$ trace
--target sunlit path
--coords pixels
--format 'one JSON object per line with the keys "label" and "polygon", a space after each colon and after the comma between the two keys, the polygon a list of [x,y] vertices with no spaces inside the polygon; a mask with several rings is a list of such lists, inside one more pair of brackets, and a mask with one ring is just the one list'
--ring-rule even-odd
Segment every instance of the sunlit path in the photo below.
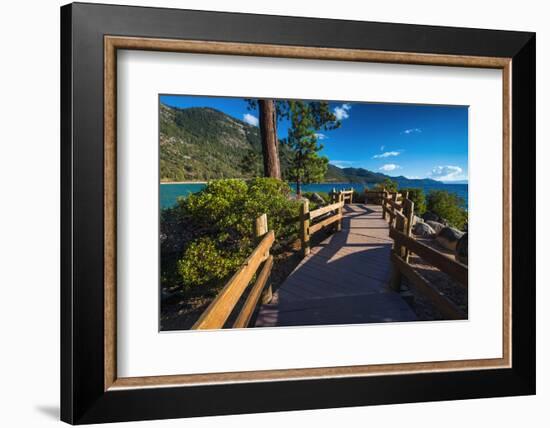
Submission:
{"label": "sunlit path", "polygon": [[344,206],[342,229],[311,249],[311,253],[305,257],[275,293],[271,302],[260,307],[255,326],[261,327],[365,323],[415,320],[416,316],[400,295],[388,288],[391,267],[390,256],[393,241],[389,236],[389,225],[383,218],[381,205],[349,204]]}

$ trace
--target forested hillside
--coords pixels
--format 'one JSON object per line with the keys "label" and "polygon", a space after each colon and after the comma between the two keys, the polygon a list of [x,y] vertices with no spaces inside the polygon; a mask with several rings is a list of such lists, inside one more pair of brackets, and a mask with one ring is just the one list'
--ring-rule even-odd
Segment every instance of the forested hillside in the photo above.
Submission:
{"label": "forested hillside", "polygon": [[[259,129],[213,108],[191,108],[181,109],[160,104],[160,173],[161,181],[204,181],[220,178],[245,178],[263,175],[260,133]],[[326,182],[378,183],[389,177],[387,175],[370,171],[362,168],[341,168],[329,163],[325,178]],[[280,144],[279,151],[282,175],[284,179],[288,166],[289,150],[287,146]],[[390,177],[401,185],[412,185],[435,181],[429,179],[419,180],[412,180],[402,177]]]}

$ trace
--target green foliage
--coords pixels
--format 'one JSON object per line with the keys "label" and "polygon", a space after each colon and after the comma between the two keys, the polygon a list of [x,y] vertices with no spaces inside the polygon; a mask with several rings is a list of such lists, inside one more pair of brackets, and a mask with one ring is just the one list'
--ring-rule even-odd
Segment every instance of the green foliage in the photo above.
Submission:
{"label": "green foliage", "polygon": [[[264,213],[268,214],[268,229],[275,232],[277,243],[297,234],[298,225],[296,218],[299,212],[299,202],[289,199],[290,189],[286,183],[273,178],[254,178],[247,181],[239,179],[225,179],[212,181],[201,191],[178,201],[178,206],[168,211],[186,234],[179,235],[184,241],[180,251],[181,255],[176,265],[177,273],[177,284],[163,284],[167,287],[177,287],[185,291],[201,289],[206,292],[218,289],[225,281],[251,253],[256,243],[253,233],[255,219]],[[168,279],[175,277],[168,272],[163,276]],[[161,232],[164,226],[162,216],[161,221]]]}
{"label": "green foliage", "polygon": [[353,202],[356,203],[365,203],[365,199],[366,200],[364,191],[362,192],[358,192],[358,191],[354,189],[353,194]]}
{"label": "green foliage", "polygon": [[250,149],[244,156],[241,161],[241,169],[246,176],[263,176],[262,158],[260,153],[253,149]]}
{"label": "green foliage", "polygon": [[447,220],[451,226],[455,227],[462,230],[467,222],[468,220],[468,214],[467,210],[463,208],[464,204],[464,200],[453,193],[442,190],[432,190],[428,193],[427,200],[427,210],[432,212]]}
{"label": "green foliage", "polygon": [[[162,181],[210,180],[224,178],[245,178],[263,175],[262,149],[259,128],[245,123],[213,108],[190,108],[182,109],[160,104],[160,176]],[[280,153],[282,171],[287,167],[287,148],[281,147]]]}
{"label": "green foliage", "polygon": [[238,268],[243,257],[243,254],[238,254],[219,248],[216,241],[210,237],[204,237],[190,243],[183,256],[178,262],[178,272],[188,286],[195,285],[214,284],[222,280]]}
{"label": "green foliage", "polygon": [[[307,191],[309,192],[302,192],[302,196],[306,198],[310,201],[309,207],[310,211],[318,208],[322,206],[330,203],[330,197],[328,193],[319,191],[320,192],[311,192]],[[324,203],[322,204],[318,204],[314,202],[313,201],[313,193],[315,193],[321,197],[323,199]]]}
{"label": "green foliage", "polygon": [[330,110],[328,102],[309,102],[292,100],[287,102],[288,110],[280,115],[286,114],[291,122],[285,144],[290,150],[288,176],[291,180],[296,182],[296,193],[301,196],[301,184],[319,182],[323,180],[328,168],[328,158],[318,155],[323,148],[318,142],[316,131],[334,129],[340,126],[340,122],[336,120],[335,116]]}
{"label": "green foliage", "polygon": [[374,186],[374,189],[378,190],[382,190],[384,189],[388,191],[389,192],[397,192],[398,186],[398,182],[394,181],[389,178],[385,178],[382,182],[378,183]]}
{"label": "green foliage", "polygon": [[403,188],[399,191],[403,193],[409,191],[408,198],[409,199],[414,202],[414,210],[417,215],[422,215],[426,210],[426,199],[425,194],[422,188]]}

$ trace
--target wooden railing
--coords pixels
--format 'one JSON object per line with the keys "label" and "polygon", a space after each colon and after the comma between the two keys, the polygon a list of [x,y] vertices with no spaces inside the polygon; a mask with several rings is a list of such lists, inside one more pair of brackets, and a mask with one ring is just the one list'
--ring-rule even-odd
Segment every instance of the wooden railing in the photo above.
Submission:
{"label": "wooden railing", "polygon": [[353,198],[354,190],[352,189],[348,189],[350,190],[342,190],[338,192],[338,193],[333,190],[334,191],[330,194],[334,197],[339,194],[342,195],[344,203],[353,203]]}
{"label": "wooden railing", "polygon": [[397,193],[385,192],[382,204],[383,208],[384,218],[388,217],[390,225],[390,236],[394,241],[394,246],[390,257],[393,268],[393,273],[390,286],[396,291],[400,290],[403,275],[407,278],[411,286],[415,288],[418,292],[428,298],[445,317],[451,319],[465,319],[466,315],[461,309],[445,296],[409,263],[410,254],[413,253],[419,256],[424,262],[435,267],[446,274],[463,287],[468,288],[468,267],[450,258],[444,254],[417,240],[412,235],[412,226],[414,215],[414,203],[408,199],[406,194],[401,196]]}
{"label": "wooden railing", "polygon": [[[300,237],[302,253],[305,256],[310,253],[310,237],[315,233],[332,224],[336,224],[336,231],[341,231],[342,211],[346,197],[351,201],[349,195],[349,191],[342,191],[338,192],[331,192],[331,204],[309,212],[309,201],[305,198],[301,206],[300,216],[299,220],[300,224]],[[322,217],[320,221],[314,223],[313,220]]]}
{"label": "wooden railing", "polygon": [[365,203],[367,204],[369,203],[377,205],[382,205],[382,202],[385,195],[385,192],[381,190],[371,190],[365,189],[364,193],[365,199]]}
{"label": "wooden railing", "polygon": [[238,302],[262,264],[264,264],[238,315],[232,326],[234,328],[244,328],[248,326],[258,302],[267,303],[271,298],[271,287],[266,286],[273,264],[273,258],[270,254],[270,250],[275,238],[273,231],[268,231],[267,216],[264,214],[255,221],[255,235],[258,240],[258,244],[251,254],[226,284],[192,327],[192,329],[216,329],[223,328]]}

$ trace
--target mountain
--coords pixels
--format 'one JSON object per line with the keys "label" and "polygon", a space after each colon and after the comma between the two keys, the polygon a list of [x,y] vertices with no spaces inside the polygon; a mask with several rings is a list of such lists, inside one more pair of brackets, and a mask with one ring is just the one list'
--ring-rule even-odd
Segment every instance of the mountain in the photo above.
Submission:
{"label": "mountain", "polygon": [[457,180],[453,181],[441,181],[445,184],[467,184],[469,183],[468,180]]}
{"label": "mountain", "polygon": [[372,183],[376,183],[384,181],[388,176],[361,168],[345,167],[347,168],[339,168],[341,172],[346,178],[347,182],[358,183],[363,183],[367,182]]}
{"label": "mountain", "polygon": [[[161,181],[202,181],[219,178],[245,178],[262,175],[263,166],[259,128],[246,123],[215,109],[199,107],[183,109],[160,104],[160,173]],[[437,184],[436,180],[426,179],[417,180],[404,177],[394,177],[360,168],[341,168],[329,163],[325,178],[325,182],[367,183],[371,184],[381,182],[388,178],[398,182],[401,187],[421,186],[427,184]],[[288,167],[289,149],[283,145],[278,145],[283,176]]]}
{"label": "mountain", "polygon": [[[162,181],[206,180],[215,178],[232,177],[243,177],[251,174],[255,167],[261,167],[261,147],[259,129],[231,117],[220,111],[209,108],[189,108],[183,109],[171,107],[160,104],[160,176]],[[247,168],[243,168],[244,157],[250,157]]]}
{"label": "mountain", "polygon": [[375,184],[382,182],[386,179],[390,179],[398,183],[399,187],[412,187],[438,184],[439,182],[435,180],[427,178],[423,179],[409,179],[403,176],[392,177],[384,174],[375,172],[362,168],[353,168],[349,167],[341,168],[329,163],[329,168],[325,177],[326,182],[334,182]]}

